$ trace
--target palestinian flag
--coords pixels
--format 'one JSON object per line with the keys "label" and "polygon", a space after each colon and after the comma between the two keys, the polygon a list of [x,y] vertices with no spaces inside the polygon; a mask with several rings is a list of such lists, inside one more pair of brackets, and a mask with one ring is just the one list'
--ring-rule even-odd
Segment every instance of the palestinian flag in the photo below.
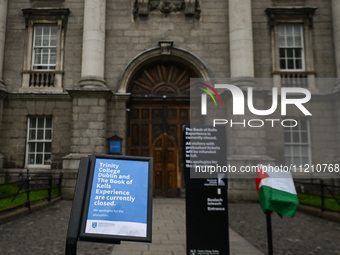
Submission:
{"label": "palestinian flag", "polygon": [[293,218],[299,202],[295,188],[291,173],[283,171],[279,169],[269,166],[259,165],[257,169],[256,178],[256,185],[257,191],[259,195],[259,202],[265,214],[267,209],[271,211],[276,212],[280,215],[286,215]]}

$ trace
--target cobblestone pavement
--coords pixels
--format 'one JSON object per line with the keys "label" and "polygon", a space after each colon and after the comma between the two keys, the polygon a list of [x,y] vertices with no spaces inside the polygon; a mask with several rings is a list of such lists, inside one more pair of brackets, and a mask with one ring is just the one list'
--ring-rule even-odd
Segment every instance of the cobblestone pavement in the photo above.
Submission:
{"label": "cobblestone pavement", "polygon": [[[8,223],[0,225],[0,255],[37,255],[64,254],[66,234],[71,207],[71,201],[61,201],[56,204],[27,216],[19,218]],[[278,255],[282,254],[287,255],[291,254],[298,255],[340,255],[340,224],[317,218],[297,212],[293,219],[286,217],[282,219],[275,214],[272,215],[274,246],[274,254]],[[230,223],[230,227],[265,254],[267,252],[265,215],[262,212],[258,204],[229,204]],[[121,247],[105,244],[78,242],[78,255],[88,254],[99,255],[104,255],[117,254],[117,251],[121,250],[118,254],[122,253]],[[145,255],[152,254],[162,255],[167,254],[184,254],[184,252],[155,251],[151,248],[147,251],[131,251],[123,254],[141,254]],[[165,240],[158,240],[155,235],[154,246],[161,245]],[[172,236],[168,234],[169,242],[172,239],[176,240],[176,235]],[[176,222],[179,224],[184,224],[184,214],[182,222]],[[184,203],[180,202],[183,207],[182,213],[184,211]],[[178,247],[183,251],[183,248]]]}
{"label": "cobblestone pavement", "polygon": [[[272,214],[273,246],[275,255],[340,255],[340,224],[329,221],[305,214],[297,211],[294,218],[283,216],[282,220],[276,213]],[[265,254],[267,254],[266,216],[262,211],[259,204],[229,204],[229,217],[230,227],[252,244],[252,245]]]}
{"label": "cobblestone pavement", "polygon": [[[66,236],[72,203],[71,201],[63,201],[63,200],[53,205],[31,214],[17,219],[2,225],[0,225],[0,255],[52,255],[56,254],[60,255],[65,254],[65,246]],[[99,255],[110,255],[113,247],[112,245],[94,243],[78,242],[78,250],[77,255],[94,254]]]}

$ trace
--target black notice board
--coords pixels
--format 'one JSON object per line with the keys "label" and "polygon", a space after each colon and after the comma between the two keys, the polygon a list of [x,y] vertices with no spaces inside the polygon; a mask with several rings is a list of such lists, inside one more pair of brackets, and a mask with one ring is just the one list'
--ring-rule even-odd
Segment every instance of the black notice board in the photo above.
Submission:
{"label": "black notice board", "polygon": [[67,235],[65,255],[75,255],[77,251],[77,240],[120,244],[121,240],[128,241],[151,242],[152,238],[152,196],[153,174],[153,159],[149,157],[118,156],[99,154],[95,154],[85,158],[81,158],[75,193]]}
{"label": "black notice board", "polygon": [[[193,172],[193,162],[195,159],[203,161],[207,159],[217,161],[219,165],[226,165],[226,132],[225,127],[217,128],[216,135],[218,138],[215,142],[215,147],[219,146],[221,150],[215,152],[217,154],[202,155],[197,158],[191,157],[193,150],[193,142],[198,139],[191,139],[195,136],[195,132],[187,132],[190,126],[183,126],[183,133],[184,173],[186,189],[186,225],[187,255],[229,255],[229,234],[228,211],[228,180],[226,174],[219,179],[217,175],[210,178],[190,178],[190,167]],[[204,130],[209,127],[200,126],[195,130]],[[200,134],[202,137],[202,132],[196,132]],[[220,153],[225,153],[221,157]]]}

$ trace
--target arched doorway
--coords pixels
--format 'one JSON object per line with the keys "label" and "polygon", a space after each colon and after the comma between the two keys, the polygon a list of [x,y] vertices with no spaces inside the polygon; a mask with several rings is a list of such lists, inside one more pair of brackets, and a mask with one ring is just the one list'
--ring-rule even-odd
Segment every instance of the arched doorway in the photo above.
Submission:
{"label": "arched doorway", "polygon": [[142,156],[154,156],[154,175],[153,194],[156,196],[162,196],[175,197],[179,195],[178,189],[183,187],[182,139],[181,130],[183,125],[190,124],[190,103],[189,99],[190,91],[190,78],[199,77],[191,69],[177,62],[163,62],[159,61],[144,67],[136,73],[129,84],[128,91],[131,92],[131,99],[127,106],[130,109],[128,119],[127,150],[127,155]]}

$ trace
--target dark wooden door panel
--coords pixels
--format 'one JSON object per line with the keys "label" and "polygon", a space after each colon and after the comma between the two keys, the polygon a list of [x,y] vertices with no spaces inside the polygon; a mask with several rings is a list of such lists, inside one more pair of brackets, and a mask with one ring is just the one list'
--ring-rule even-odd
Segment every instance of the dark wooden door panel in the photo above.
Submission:
{"label": "dark wooden door panel", "polygon": [[128,91],[132,93],[132,99],[128,106],[130,110],[128,119],[127,154],[130,155],[150,156],[154,157],[154,182],[153,187],[155,196],[168,196],[173,197],[178,195],[178,183],[183,184],[182,143],[181,126],[190,124],[190,115],[191,115],[189,98],[190,92],[190,78],[198,77],[194,72],[178,63],[166,62],[157,62],[145,67],[135,74],[129,86]]}
{"label": "dark wooden door panel", "polygon": [[[190,116],[189,105],[183,104],[175,106],[171,105],[167,106],[159,106],[154,104],[148,105],[144,103],[140,105],[138,104],[133,104],[133,112],[134,118],[129,117],[129,135],[127,147],[127,155],[150,156],[154,157],[154,196],[164,196],[173,197],[178,195],[178,188],[179,184],[183,183],[182,178],[182,171],[183,167],[182,162],[182,125],[186,125],[190,124]],[[167,118],[161,118],[165,113]],[[182,113],[187,111],[187,115]],[[167,139],[163,137],[171,137]]]}

